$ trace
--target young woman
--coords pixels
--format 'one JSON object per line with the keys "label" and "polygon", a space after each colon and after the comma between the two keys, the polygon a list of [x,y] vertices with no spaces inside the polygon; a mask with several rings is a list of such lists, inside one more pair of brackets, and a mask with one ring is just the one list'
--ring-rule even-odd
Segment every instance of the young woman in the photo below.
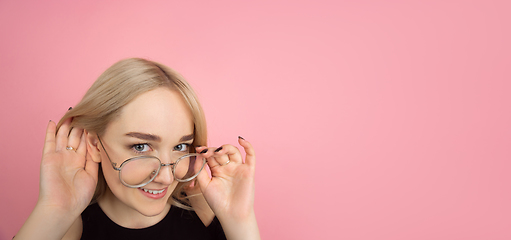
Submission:
{"label": "young woman", "polygon": [[[246,152],[245,161],[236,146],[206,147],[207,139],[205,118],[199,102],[191,87],[179,74],[162,64],[142,59],[126,59],[115,64],[104,72],[91,87],[80,102],[66,113],[57,125],[52,121],[48,124],[41,166],[40,191],[37,205],[14,239],[226,239],[260,239],[253,206],[254,191],[255,152],[249,142],[239,136],[238,141]],[[211,178],[206,169],[206,164],[211,172]]]}

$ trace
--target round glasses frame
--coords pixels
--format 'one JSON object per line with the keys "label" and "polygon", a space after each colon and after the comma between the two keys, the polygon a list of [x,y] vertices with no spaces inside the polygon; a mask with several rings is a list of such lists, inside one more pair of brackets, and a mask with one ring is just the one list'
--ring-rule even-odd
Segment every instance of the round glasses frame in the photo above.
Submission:
{"label": "round glasses frame", "polygon": [[[114,170],[119,171],[119,178],[122,184],[127,187],[133,188],[137,188],[142,187],[148,184],[154,180],[158,175],[161,167],[170,166],[172,167],[172,172],[174,180],[181,182],[188,182],[192,180],[200,174],[206,163],[206,158],[201,158],[203,159],[201,167],[199,171],[194,175],[188,178],[184,179],[177,179],[175,175],[175,166],[184,158],[200,156],[200,154],[194,153],[190,153],[182,156],[178,158],[175,162],[166,164],[162,163],[160,159],[154,156],[139,156],[130,158],[122,162],[118,168],[116,163],[112,162],[99,136],[97,136],[99,141],[109,160]],[[144,183],[136,185],[132,185],[125,183],[121,176],[122,167],[131,161],[142,159],[146,158],[152,158],[157,160],[160,162],[159,166],[154,175],[151,179]]]}

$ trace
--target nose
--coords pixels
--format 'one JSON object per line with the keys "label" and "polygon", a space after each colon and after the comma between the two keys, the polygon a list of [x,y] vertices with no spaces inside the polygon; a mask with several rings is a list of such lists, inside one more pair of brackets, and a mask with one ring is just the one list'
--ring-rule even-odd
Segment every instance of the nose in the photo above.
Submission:
{"label": "nose", "polygon": [[172,165],[168,165],[170,166],[161,166],[159,173],[153,181],[153,182],[162,184],[166,185],[170,185],[174,180],[174,178],[172,172]]}

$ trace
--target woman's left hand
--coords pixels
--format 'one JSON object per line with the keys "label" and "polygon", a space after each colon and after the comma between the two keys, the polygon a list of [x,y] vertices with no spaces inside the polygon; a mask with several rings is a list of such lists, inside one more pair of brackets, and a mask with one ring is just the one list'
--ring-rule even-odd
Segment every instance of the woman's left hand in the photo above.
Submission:
{"label": "woman's left hand", "polygon": [[254,192],[255,186],[254,181],[256,157],[255,152],[250,143],[242,138],[238,138],[238,143],[245,148],[246,155],[245,162],[243,162],[242,156],[239,150],[235,146],[226,144],[218,148],[213,148],[199,147],[196,149],[198,153],[202,152],[206,149],[208,151],[202,154],[206,159],[211,172],[212,178],[209,177],[207,171],[202,171],[198,177],[199,186],[207,202],[221,222],[223,218],[238,222],[255,221],[254,208]]}

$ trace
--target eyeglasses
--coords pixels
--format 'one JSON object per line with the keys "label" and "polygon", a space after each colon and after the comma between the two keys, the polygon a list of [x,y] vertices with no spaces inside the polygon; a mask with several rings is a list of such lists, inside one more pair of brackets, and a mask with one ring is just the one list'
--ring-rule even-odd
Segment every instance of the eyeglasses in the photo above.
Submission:
{"label": "eyeglasses", "polygon": [[168,166],[172,166],[172,173],[175,180],[179,182],[188,182],[195,178],[203,168],[206,162],[206,159],[195,153],[191,153],[180,156],[175,162],[166,164],[161,163],[160,159],[154,156],[150,156],[146,155],[130,158],[121,163],[119,167],[117,167],[117,163],[112,162],[101,140],[98,135],[98,139],[102,147],[111,163],[114,170],[119,171],[119,178],[122,184],[131,188],[138,188],[146,185],[155,179],[162,167]]}

